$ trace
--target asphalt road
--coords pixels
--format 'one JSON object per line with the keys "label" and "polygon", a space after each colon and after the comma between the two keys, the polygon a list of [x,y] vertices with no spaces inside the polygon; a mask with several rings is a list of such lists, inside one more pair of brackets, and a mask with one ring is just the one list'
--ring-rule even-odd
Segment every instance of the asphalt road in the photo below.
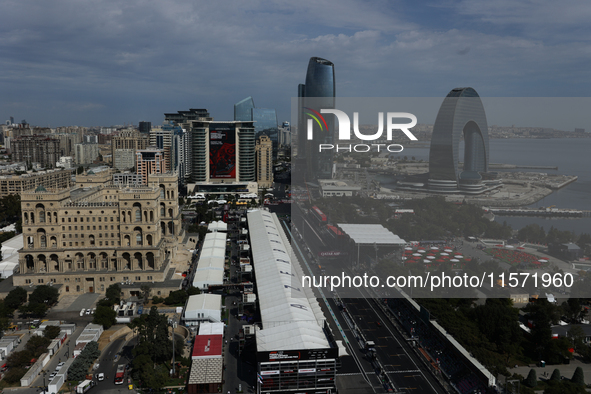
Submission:
{"label": "asphalt road", "polygon": [[[380,310],[373,305],[360,293],[359,298],[345,299],[347,311],[354,321],[348,321],[342,312],[336,305],[333,300],[324,300],[333,310],[340,325],[343,329],[343,333],[351,344],[350,350],[354,353],[359,372],[363,374],[374,392],[384,392],[384,389],[370,363],[370,357],[360,350],[360,345],[355,338],[349,325],[354,324],[362,331],[367,340],[373,340],[376,344],[377,358],[383,366],[385,371],[398,390],[419,393],[432,393],[439,394],[444,392],[414,353],[410,346],[394,328]],[[308,256],[297,256],[310,267],[315,270],[317,266],[316,258],[310,259],[322,245],[320,238],[308,223],[304,222],[303,239],[300,234],[295,239],[299,247],[293,248],[300,251]],[[305,263],[303,268],[307,270]]]}
{"label": "asphalt road", "polygon": [[377,357],[397,389],[401,391],[409,391],[415,393],[443,393],[443,391],[423,365],[416,357],[409,345],[394,328],[390,327],[388,320],[384,317],[382,312],[373,305],[373,301],[361,298],[343,300],[349,313],[352,317],[356,325],[360,328],[367,340],[375,342]]}

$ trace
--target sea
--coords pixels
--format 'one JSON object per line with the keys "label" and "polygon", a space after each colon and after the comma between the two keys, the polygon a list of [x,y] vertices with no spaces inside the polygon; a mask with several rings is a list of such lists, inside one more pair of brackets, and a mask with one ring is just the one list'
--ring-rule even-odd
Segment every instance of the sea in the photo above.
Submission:
{"label": "sea", "polygon": [[[591,138],[562,138],[558,139],[491,139],[489,147],[490,163],[512,164],[526,166],[536,166],[557,167],[557,170],[545,169],[527,169],[497,170],[500,171],[513,171],[571,175],[577,176],[578,180],[535,203],[528,206],[536,208],[554,206],[558,208],[568,208],[586,210],[591,210]],[[506,216],[496,216],[495,220],[501,223],[506,221],[513,229],[517,230],[531,223],[539,224],[547,231],[552,227],[562,230],[572,231],[577,234],[586,233],[591,234],[591,217],[577,218],[541,218]],[[406,147],[398,156],[428,161],[429,155],[429,147]],[[380,176],[375,179],[381,182],[384,187],[388,187],[389,183],[387,178]],[[460,144],[460,158],[463,158],[463,144]]]}

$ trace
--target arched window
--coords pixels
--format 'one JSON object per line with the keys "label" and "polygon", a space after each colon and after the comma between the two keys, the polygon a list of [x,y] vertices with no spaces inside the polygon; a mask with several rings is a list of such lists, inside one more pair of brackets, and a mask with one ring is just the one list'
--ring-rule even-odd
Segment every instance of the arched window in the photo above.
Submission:
{"label": "arched window", "polygon": [[135,221],[137,222],[141,222],[141,213],[140,209],[136,209],[135,212]]}

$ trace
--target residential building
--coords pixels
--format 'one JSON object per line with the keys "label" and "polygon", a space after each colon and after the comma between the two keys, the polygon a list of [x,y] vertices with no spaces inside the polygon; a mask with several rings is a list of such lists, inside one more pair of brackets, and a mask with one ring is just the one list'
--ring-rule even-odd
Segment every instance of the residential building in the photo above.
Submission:
{"label": "residential building", "polygon": [[136,173],[142,177],[142,184],[148,184],[148,176],[151,174],[162,174],[167,172],[167,165],[165,159],[164,150],[153,147],[149,147],[148,149],[136,150]]}
{"label": "residential building", "polygon": [[29,135],[15,138],[11,142],[11,150],[13,157],[13,161],[21,161],[29,163],[39,163],[44,167],[50,168],[55,166],[55,164],[59,159],[61,157],[60,144],[59,140],[38,135]]}
{"label": "residential building", "polygon": [[51,170],[39,171],[36,172],[30,171],[24,174],[16,175],[0,175],[0,197],[12,194],[21,194],[25,191],[34,189],[41,185],[47,185],[47,186],[60,189],[65,188],[69,188],[72,184],[72,171],[65,169],[49,169]]}
{"label": "residential building", "polygon": [[270,188],[273,183],[273,145],[271,140],[267,135],[263,135],[258,138],[255,149],[256,153],[256,160],[257,182],[259,188]]}

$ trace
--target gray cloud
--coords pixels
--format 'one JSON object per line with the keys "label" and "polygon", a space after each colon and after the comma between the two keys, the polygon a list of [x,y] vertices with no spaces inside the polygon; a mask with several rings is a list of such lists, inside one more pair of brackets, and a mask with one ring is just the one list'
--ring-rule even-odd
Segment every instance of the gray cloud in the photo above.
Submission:
{"label": "gray cloud", "polygon": [[[455,86],[471,85],[484,95],[583,95],[589,88],[590,48],[578,32],[587,29],[588,7],[578,2],[565,10],[551,3],[505,2],[500,5],[477,1],[454,3],[446,5],[460,22],[417,17],[404,12],[404,2],[347,0],[337,2],[325,0],[283,1],[226,1],[223,8],[216,2],[128,0],[124,2],[107,0],[81,3],[71,0],[44,1],[3,1],[3,22],[0,26],[0,82],[3,87],[0,117],[27,118],[31,123],[56,125],[77,124],[111,124],[149,120],[160,124],[162,113],[195,107],[206,107],[219,119],[231,119],[234,102],[252,94],[257,106],[278,108],[280,120],[289,118],[289,100],[297,93],[297,83],[303,83],[308,59],[312,56],[326,57],[336,63],[337,94],[347,96],[442,96]],[[555,17],[542,34],[534,34],[543,28],[543,20],[551,15]]]}

